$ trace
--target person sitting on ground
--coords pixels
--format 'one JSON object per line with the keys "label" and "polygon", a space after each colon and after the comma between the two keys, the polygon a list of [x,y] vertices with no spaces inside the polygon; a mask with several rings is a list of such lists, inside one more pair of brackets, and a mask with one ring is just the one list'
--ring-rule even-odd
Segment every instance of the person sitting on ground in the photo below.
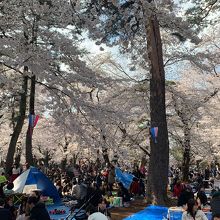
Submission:
{"label": "person sitting on ground", "polygon": [[102,177],[101,172],[98,172],[95,178],[96,184],[99,189],[102,185],[102,180],[101,175]]}
{"label": "person sitting on ground", "polygon": [[139,193],[140,197],[142,194],[144,197],[145,193],[145,187],[144,180],[141,178],[139,181]]}
{"label": "person sitting on ground", "polygon": [[28,202],[27,200],[30,210],[30,215],[29,219],[32,220],[50,220],[50,217],[45,207],[45,204],[41,203],[39,203],[37,198],[33,196],[32,196],[28,198]]}
{"label": "person sitting on ground", "polygon": [[17,209],[14,205],[13,202],[13,198],[14,197],[10,196],[6,198],[6,200],[4,208],[8,209],[9,210],[11,214],[12,220],[15,220],[17,215]]}
{"label": "person sitting on ground", "polygon": [[41,199],[41,191],[39,190],[35,190],[31,191],[30,197],[31,196],[36,197],[38,201],[38,202],[42,202]]}
{"label": "person sitting on ground", "polygon": [[208,220],[208,219],[204,213],[203,211],[199,210],[198,211],[198,206],[197,202],[193,199],[190,199],[187,203],[187,211],[184,212],[182,216],[182,220]]}
{"label": "person sitting on ground", "polygon": [[213,216],[214,215],[220,215],[220,191],[216,191],[213,195],[210,203]]}
{"label": "person sitting on ground", "polygon": [[4,193],[6,196],[9,195],[13,194],[15,192],[13,190],[14,186],[13,182],[9,182],[4,188]]}
{"label": "person sitting on ground", "polygon": [[214,216],[213,214],[212,220],[220,220],[220,214],[215,214]]}
{"label": "person sitting on ground", "polygon": [[4,189],[3,191],[4,185],[4,183],[0,183],[0,198],[5,198]]}
{"label": "person sitting on ground", "polygon": [[109,194],[111,195],[111,194],[110,190],[108,194],[108,186],[107,183],[103,182],[101,187],[100,188],[101,192],[103,196]]}
{"label": "person sitting on ground", "polygon": [[88,187],[88,181],[84,180],[83,182],[83,180],[79,180],[80,192],[80,200],[83,201],[84,201],[87,195]]}
{"label": "person sitting on ground", "polygon": [[123,203],[126,203],[130,201],[131,199],[131,197],[128,191],[123,185],[122,183],[117,184],[119,185],[118,197],[122,197],[123,201]]}
{"label": "person sitting on ground", "polygon": [[190,199],[194,199],[194,192],[193,194],[192,189],[188,184],[182,191],[180,194],[179,198],[178,199],[178,204],[176,205],[181,206],[183,206],[187,204],[187,203]]}
{"label": "person sitting on ground", "polygon": [[7,182],[7,178],[6,178],[4,173],[3,172],[0,176],[0,196],[1,198],[5,198],[4,190],[3,189],[4,187]]}
{"label": "person sitting on ground", "polygon": [[173,196],[177,198],[179,198],[180,195],[183,189],[182,185],[180,180],[178,180],[174,187],[173,192]]}
{"label": "person sitting on ground", "polygon": [[99,202],[102,198],[102,193],[100,189],[98,188],[97,188],[96,184],[92,183],[88,188],[86,198],[85,197],[86,201],[90,200],[90,204],[94,206],[96,209],[98,206]]}
{"label": "person sitting on ground", "polygon": [[80,186],[77,182],[75,178],[74,178],[72,182],[72,186],[71,195],[77,200],[79,200],[81,195],[80,194]]}
{"label": "person sitting on ground", "polygon": [[62,197],[63,199],[63,196],[62,191],[63,187],[60,180],[57,180],[55,184],[56,187],[59,195],[61,199]]}
{"label": "person sitting on ground", "polygon": [[4,208],[5,204],[5,203],[4,199],[0,198],[0,219],[3,220],[12,220],[12,217],[10,211],[8,209]]}
{"label": "person sitting on ground", "polygon": [[134,177],[133,180],[132,185],[131,183],[130,191],[134,196],[138,195],[140,190],[139,187],[139,183],[138,178]]}
{"label": "person sitting on ground", "polygon": [[197,194],[197,201],[198,199],[200,204],[198,205],[202,206],[201,205],[205,206],[206,205],[208,200],[206,194],[205,195],[205,190],[203,186],[202,186]]}
{"label": "person sitting on ground", "polygon": [[107,208],[108,208],[108,204],[109,205],[106,199],[102,198],[99,203],[98,206],[98,212],[100,212],[106,216],[108,217],[109,220],[111,217],[111,215]]}
{"label": "person sitting on ground", "polygon": [[18,209],[17,219],[15,220],[26,220],[26,211],[27,201],[27,197],[23,197],[22,200],[22,201]]}

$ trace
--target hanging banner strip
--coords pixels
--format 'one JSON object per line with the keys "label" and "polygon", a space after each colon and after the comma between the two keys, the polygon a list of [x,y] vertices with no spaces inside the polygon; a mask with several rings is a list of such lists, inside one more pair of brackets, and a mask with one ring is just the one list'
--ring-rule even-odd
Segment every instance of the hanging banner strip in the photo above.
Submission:
{"label": "hanging banner strip", "polygon": [[154,141],[154,143],[157,143],[158,131],[158,127],[154,127],[150,129],[151,134],[152,138]]}
{"label": "hanging banner strip", "polygon": [[30,114],[29,117],[29,126],[33,128],[36,126],[39,119],[39,115]]}

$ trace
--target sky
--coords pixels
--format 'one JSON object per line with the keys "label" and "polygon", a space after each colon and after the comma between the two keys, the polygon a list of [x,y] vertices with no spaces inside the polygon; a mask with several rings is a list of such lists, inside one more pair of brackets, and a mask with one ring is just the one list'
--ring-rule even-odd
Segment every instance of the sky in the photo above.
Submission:
{"label": "sky", "polygon": [[[138,71],[130,71],[129,68],[130,68],[129,64],[130,62],[128,58],[124,55],[120,54],[118,47],[108,47],[102,44],[101,46],[96,45],[93,40],[88,39],[85,34],[85,40],[82,44],[82,46],[86,48],[90,53],[91,56],[94,56],[107,53],[111,53],[113,57],[114,58],[118,61],[120,61],[120,63],[126,71],[131,77],[133,77],[141,72],[139,68]],[[183,71],[182,70],[186,68],[185,63],[182,62],[168,67],[165,67],[166,79],[169,80],[179,80]],[[181,2],[181,7],[185,10],[190,7],[192,6],[192,4],[190,0],[188,2],[183,4]],[[174,0],[175,4],[180,4],[180,0]],[[104,48],[104,51],[100,51],[100,47]],[[182,14],[182,10],[179,10],[179,13]],[[220,65],[217,70],[218,71],[220,71]],[[144,72],[144,70],[142,74],[146,74]],[[156,2],[159,0],[155,0]]]}
{"label": "sky", "polygon": [[[139,74],[140,74],[140,70],[138,68],[138,71],[130,71],[129,68],[130,67],[129,65],[130,61],[129,61],[128,57],[127,57],[119,52],[118,47],[108,47],[103,44],[98,46],[99,45],[96,45],[94,41],[91,40],[86,37],[85,39],[86,40],[82,42],[82,47],[85,47],[88,51],[90,53],[89,55],[93,57],[97,55],[99,55],[107,53],[111,53],[111,54],[122,66],[131,77],[133,77]],[[166,79],[169,80],[178,80],[180,77],[180,72],[179,75],[177,69],[179,68],[177,67],[172,66],[165,68],[166,75]],[[104,49],[104,51],[102,50],[101,52],[100,47]],[[144,75],[143,79],[145,77]]]}

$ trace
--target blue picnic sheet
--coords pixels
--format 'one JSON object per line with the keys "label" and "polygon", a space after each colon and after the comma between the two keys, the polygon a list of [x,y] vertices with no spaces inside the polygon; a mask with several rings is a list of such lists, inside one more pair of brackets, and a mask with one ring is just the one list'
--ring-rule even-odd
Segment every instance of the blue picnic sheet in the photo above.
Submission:
{"label": "blue picnic sheet", "polygon": [[70,211],[70,208],[66,206],[62,205],[47,205],[46,207],[48,212],[55,209],[61,210],[65,210],[67,212],[64,214],[59,214],[55,215],[51,214],[50,215],[51,220],[58,220],[65,219],[68,215]]}
{"label": "blue picnic sheet", "polygon": [[149,206],[143,210],[130,216],[126,218],[123,219],[125,220],[159,220],[166,219],[167,217],[168,212],[168,208],[166,207],[156,206],[150,205],[152,206]]}
{"label": "blue picnic sheet", "polygon": [[[143,210],[132,215],[128,217],[123,219],[124,220],[163,220],[167,219],[168,215],[168,209],[167,207],[155,206],[151,205]],[[170,211],[169,214],[169,220],[181,220],[182,218],[182,212],[180,211]],[[212,218],[212,215],[209,211],[206,215],[208,219],[209,220],[213,219]]]}

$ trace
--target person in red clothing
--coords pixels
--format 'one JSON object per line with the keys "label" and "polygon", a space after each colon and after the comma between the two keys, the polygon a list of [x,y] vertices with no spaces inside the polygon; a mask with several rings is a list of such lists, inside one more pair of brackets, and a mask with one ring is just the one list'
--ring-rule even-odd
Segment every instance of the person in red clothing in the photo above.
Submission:
{"label": "person in red clothing", "polygon": [[139,183],[137,178],[135,177],[134,176],[133,181],[130,188],[131,193],[135,195],[138,195],[140,190],[139,187]]}
{"label": "person in red clothing", "polygon": [[181,182],[182,181],[177,181],[176,186],[175,184],[174,189],[173,196],[179,198],[180,194],[181,193],[183,188]]}

